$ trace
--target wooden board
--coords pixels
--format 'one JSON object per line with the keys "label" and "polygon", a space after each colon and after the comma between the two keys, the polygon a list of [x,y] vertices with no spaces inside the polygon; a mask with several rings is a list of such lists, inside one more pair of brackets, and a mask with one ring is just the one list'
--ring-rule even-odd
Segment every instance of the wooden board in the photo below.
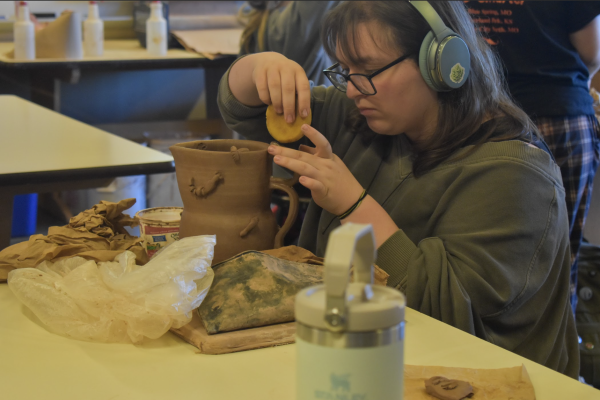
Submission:
{"label": "wooden board", "polygon": [[178,329],[170,329],[173,333],[199,349],[202,354],[223,354],[242,351],[295,343],[295,322],[292,322],[279,324],[209,335],[202,324],[195,309],[194,309],[192,322]]}
{"label": "wooden board", "polygon": [[[204,354],[222,354],[295,343],[295,322],[290,322],[226,332],[209,335],[201,322],[198,313],[194,309],[192,321],[181,328],[170,330],[175,334],[196,347]],[[323,259],[315,256],[307,250],[294,246],[287,246],[279,249],[263,251],[267,254],[285,260],[319,265],[323,265]],[[374,272],[374,282],[386,286],[389,275],[375,265]],[[215,284],[213,281],[213,289]]]}

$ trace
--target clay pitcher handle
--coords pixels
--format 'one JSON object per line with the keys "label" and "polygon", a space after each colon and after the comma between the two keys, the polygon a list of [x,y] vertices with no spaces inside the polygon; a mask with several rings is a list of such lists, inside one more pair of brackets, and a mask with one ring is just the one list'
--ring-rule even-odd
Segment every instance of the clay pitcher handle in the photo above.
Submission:
{"label": "clay pitcher handle", "polygon": [[271,177],[269,186],[271,190],[280,190],[285,192],[289,195],[290,202],[288,214],[284,224],[277,233],[274,240],[274,248],[279,248],[283,246],[283,239],[294,223],[297,217],[299,205],[299,200],[298,195],[295,191],[292,186],[294,183],[294,178],[285,180],[280,178]]}
{"label": "clay pitcher handle", "polygon": [[281,179],[282,183],[291,187],[298,183],[300,175],[298,173],[294,173],[292,177],[288,179],[282,180],[284,179]]}

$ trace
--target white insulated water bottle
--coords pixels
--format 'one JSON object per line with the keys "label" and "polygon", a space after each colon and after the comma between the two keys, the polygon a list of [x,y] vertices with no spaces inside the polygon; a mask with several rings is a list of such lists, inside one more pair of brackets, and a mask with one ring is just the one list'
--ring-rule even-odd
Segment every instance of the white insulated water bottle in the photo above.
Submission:
{"label": "white insulated water bottle", "polygon": [[99,17],[99,11],[97,1],[90,1],[88,8],[88,15],[83,24],[84,50],[85,56],[92,57],[98,57],[103,55],[104,39],[104,27],[103,22]]}
{"label": "white insulated water bottle", "polygon": [[146,22],[146,47],[149,54],[155,56],[165,56],[167,52],[167,24],[162,12],[162,3],[159,1],[152,1],[151,6],[151,13],[150,17]]}
{"label": "white insulated water bottle", "polygon": [[33,22],[30,19],[30,14],[27,2],[22,1],[19,3],[17,19],[14,24],[13,30],[14,32],[14,56],[16,60],[35,60],[35,31]]}
{"label": "white insulated water bottle", "polygon": [[[297,400],[336,399],[402,400],[403,396],[404,343],[404,323],[405,301],[404,295],[396,289],[373,284],[373,265],[376,258],[376,251],[372,225],[346,223],[331,233],[325,255],[324,284],[305,288],[297,294],[295,302],[297,363]],[[354,283],[349,283],[350,265],[354,265]]]}

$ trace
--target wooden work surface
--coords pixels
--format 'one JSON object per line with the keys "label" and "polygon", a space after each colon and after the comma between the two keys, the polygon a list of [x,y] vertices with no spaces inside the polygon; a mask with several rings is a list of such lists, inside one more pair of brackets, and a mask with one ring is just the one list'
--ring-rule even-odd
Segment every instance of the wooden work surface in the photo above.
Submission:
{"label": "wooden work surface", "polygon": [[[65,338],[48,332],[31,312],[19,303],[6,284],[0,284],[0,397],[13,400],[45,399],[76,400],[159,400],[181,398],[227,400],[295,400],[295,344],[219,355],[199,354],[197,349],[170,333],[140,345],[88,343]],[[525,365],[535,389],[538,400],[600,400],[600,391],[410,309],[406,310],[405,363],[413,365],[435,365],[470,368],[504,368]]]}
{"label": "wooden work surface", "polygon": [[188,324],[178,329],[172,329],[171,332],[180,337],[187,342],[195,346],[202,354],[224,354],[289,344],[295,342],[295,323],[291,322],[246,329],[209,335],[203,325],[196,311],[194,311],[192,321]]}

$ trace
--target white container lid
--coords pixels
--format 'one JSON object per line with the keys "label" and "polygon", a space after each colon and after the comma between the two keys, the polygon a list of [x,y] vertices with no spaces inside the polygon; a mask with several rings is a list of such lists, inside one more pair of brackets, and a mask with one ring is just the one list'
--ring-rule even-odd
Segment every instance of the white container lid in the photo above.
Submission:
{"label": "white container lid", "polygon": [[181,220],[181,214],[183,211],[183,207],[157,207],[140,210],[134,215],[139,218],[142,223],[148,224],[171,225],[176,225],[178,226]]}
{"label": "white container lid", "polygon": [[[373,266],[376,256],[374,237],[371,225],[346,223],[331,233],[325,255],[325,284],[305,288],[296,295],[295,306],[296,321],[311,327],[336,332],[365,332],[394,327],[403,321],[406,303],[404,295],[396,289],[373,284]],[[354,265],[355,283],[349,283],[350,265]]]}
{"label": "white container lid", "polygon": [[[405,308],[405,299],[400,291],[379,285],[368,285],[372,291],[372,299],[364,299],[365,285],[358,283],[351,283],[348,287],[346,298],[347,314],[347,319],[344,331],[353,332],[363,332],[389,328],[397,325],[404,320]],[[325,285],[319,285],[301,290],[296,298],[296,320],[304,324],[318,329],[329,330],[325,317],[326,292]]]}

